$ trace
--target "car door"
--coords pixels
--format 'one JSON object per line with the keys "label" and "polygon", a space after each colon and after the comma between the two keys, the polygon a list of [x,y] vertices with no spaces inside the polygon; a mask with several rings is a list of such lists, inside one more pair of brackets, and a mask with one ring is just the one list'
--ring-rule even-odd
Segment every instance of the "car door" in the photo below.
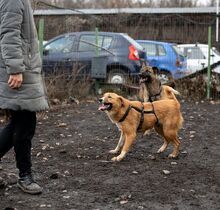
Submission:
{"label": "car door", "polygon": [[188,69],[189,73],[193,73],[197,71],[202,69],[208,65],[208,61],[206,57],[203,53],[199,47],[195,46],[193,47],[185,47],[184,49],[184,53],[187,57],[187,71]]}
{"label": "car door", "polygon": [[56,39],[49,42],[44,46],[43,59],[43,71],[47,74],[62,74],[60,73],[70,74],[72,70],[73,66],[73,62],[72,61],[74,56],[73,47],[75,36],[73,35],[66,35],[56,38]]}
{"label": "car door", "polygon": [[150,66],[158,67],[159,66],[159,62],[158,61],[159,57],[157,51],[157,45],[152,43],[140,42],[140,44],[144,47],[146,54],[147,61]]}
{"label": "car door", "polygon": [[169,59],[167,55],[167,50],[162,44],[154,43],[147,43],[145,46],[147,57],[147,61],[148,61],[150,66],[156,67],[160,70],[171,70],[170,66],[172,65],[172,60]]}
{"label": "car door", "polygon": [[[219,61],[220,60],[217,54],[216,55],[216,51],[215,48],[211,48],[210,51],[210,63],[211,65]],[[208,45],[206,46],[201,46],[200,48],[203,53],[205,56],[207,60],[207,64],[208,62]]]}
{"label": "car door", "polygon": [[[170,45],[157,44],[156,47],[157,45],[157,52],[158,58],[157,56],[158,61],[157,59],[158,65],[158,69],[162,70],[166,70],[170,72],[171,72],[173,67],[173,62],[174,64],[173,60],[175,60],[175,58],[172,52],[170,52],[171,50],[172,49],[167,47]],[[169,56],[169,55],[173,55],[173,56]],[[167,46],[166,48],[164,47]]]}
{"label": "car door", "polygon": [[91,64],[93,57],[97,56],[101,50],[102,46],[103,36],[98,35],[97,37],[96,34],[82,34],[79,38],[79,40],[77,48],[77,52],[76,56],[78,61],[78,65],[79,65],[83,72],[90,72],[91,68]]}

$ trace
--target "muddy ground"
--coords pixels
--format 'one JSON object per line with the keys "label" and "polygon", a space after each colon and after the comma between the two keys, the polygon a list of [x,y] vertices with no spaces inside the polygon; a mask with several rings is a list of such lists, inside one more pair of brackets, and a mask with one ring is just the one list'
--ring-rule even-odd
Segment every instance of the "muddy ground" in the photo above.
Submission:
{"label": "muddy ground", "polygon": [[[118,210],[134,210],[138,209],[161,210],[215,210],[220,209],[220,164],[219,160],[220,138],[220,103],[181,101],[184,120],[184,126],[180,133],[181,145],[181,151],[178,159],[171,160],[166,157],[171,150],[171,146],[164,154],[159,155],[155,153],[162,143],[162,139],[154,132],[143,138],[140,134],[135,144],[124,160],[118,163],[110,162],[112,155],[108,154],[108,150],[112,149],[116,146],[119,136],[118,129],[112,124],[104,113],[98,111],[98,102],[90,100],[82,102],[78,105],[74,104],[62,108],[57,107],[47,113],[47,117],[38,121],[37,132],[33,142],[33,168],[36,179],[44,188],[44,192],[40,195],[34,196],[23,193],[16,187],[17,174],[14,158],[13,151],[9,152],[3,159],[0,174],[8,180],[8,187],[0,190],[0,210],[10,207],[17,208],[17,210],[47,209],[60,210],[74,209],[79,210],[107,210],[111,209]],[[170,174],[164,174],[163,170],[168,170]]]}

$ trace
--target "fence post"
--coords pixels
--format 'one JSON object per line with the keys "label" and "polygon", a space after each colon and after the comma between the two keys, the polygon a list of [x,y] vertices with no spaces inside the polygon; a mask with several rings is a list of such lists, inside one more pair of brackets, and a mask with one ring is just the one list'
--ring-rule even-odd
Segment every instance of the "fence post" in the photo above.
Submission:
{"label": "fence post", "polygon": [[210,82],[211,78],[211,74],[210,59],[211,43],[211,26],[209,26],[208,29],[208,63],[207,74],[208,78],[207,85],[207,99],[210,99],[210,92],[211,80]]}
{"label": "fence post", "polygon": [[38,35],[39,41],[39,47],[41,58],[43,57],[43,47],[44,33],[44,20],[42,17],[39,21]]}
{"label": "fence post", "polygon": [[95,28],[96,36],[96,55],[98,58],[99,54],[99,50],[98,43],[99,45],[98,40],[98,33],[99,31],[97,27]]}
{"label": "fence post", "polygon": [[[99,48],[97,47],[98,45],[98,29],[96,26],[95,30],[96,34],[96,57],[100,56],[99,55]],[[100,83],[99,79],[95,79],[95,90],[96,94],[98,94],[100,87]]]}

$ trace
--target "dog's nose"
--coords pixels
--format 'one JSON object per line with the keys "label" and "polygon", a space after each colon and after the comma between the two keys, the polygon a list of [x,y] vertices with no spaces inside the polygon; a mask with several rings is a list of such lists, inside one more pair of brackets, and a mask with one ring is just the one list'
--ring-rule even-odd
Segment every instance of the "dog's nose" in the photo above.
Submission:
{"label": "dog's nose", "polygon": [[102,103],[103,102],[103,98],[99,98],[99,103]]}

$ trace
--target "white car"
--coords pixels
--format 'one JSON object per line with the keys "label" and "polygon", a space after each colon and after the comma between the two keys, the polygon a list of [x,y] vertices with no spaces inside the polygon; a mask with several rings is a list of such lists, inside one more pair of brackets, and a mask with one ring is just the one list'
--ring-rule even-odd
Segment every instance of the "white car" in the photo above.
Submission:
{"label": "white car", "polygon": [[[178,46],[182,51],[187,58],[187,70],[189,71],[188,74],[190,74],[202,69],[208,66],[208,45],[206,44],[179,44]],[[220,62],[220,54],[215,47],[213,47],[211,48],[210,57],[210,63],[211,65],[215,63]],[[220,73],[220,65],[211,70],[218,73]]]}

